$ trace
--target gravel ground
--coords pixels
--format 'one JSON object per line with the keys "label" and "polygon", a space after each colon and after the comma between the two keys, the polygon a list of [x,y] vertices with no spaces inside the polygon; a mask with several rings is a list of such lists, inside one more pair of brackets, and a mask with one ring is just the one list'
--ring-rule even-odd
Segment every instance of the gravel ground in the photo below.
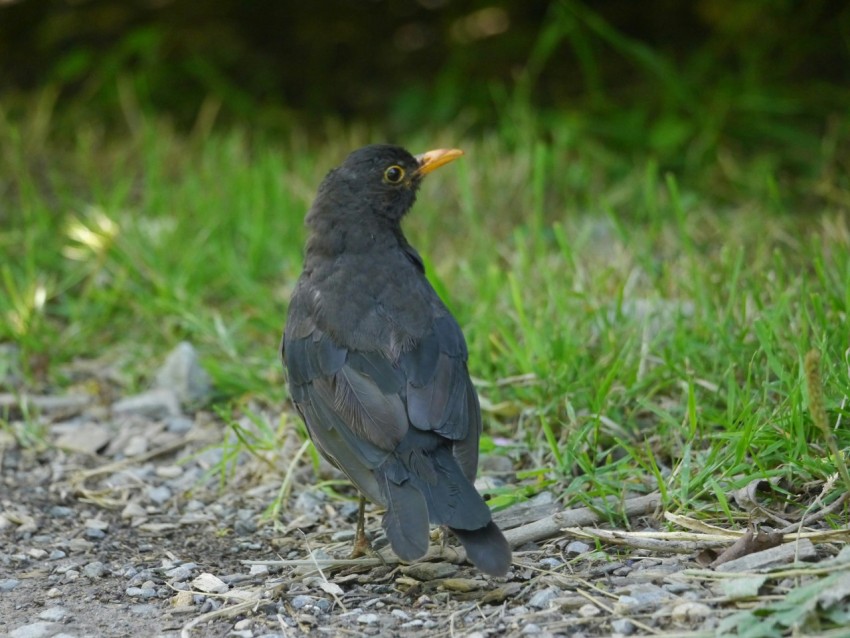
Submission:
{"label": "gravel ground", "polygon": [[[203,378],[178,382],[167,378],[142,395],[111,399],[82,393],[42,397],[0,396],[0,405],[10,425],[0,432],[0,632],[15,638],[106,636],[232,636],[241,638],[350,635],[395,636],[427,631],[429,636],[508,636],[715,635],[714,629],[739,599],[684,570],[700,569],[695,552],[677,553],[599,545],[560,533],[518,545],[512,571],[503,579],[485,578],[468,565],[451,562],[456,553],[435,538],[433,560],[408,566],[372,558],[344,562],[351,548],[357,501],[333,499],[315,486],[315,474],[294,433],[268,457],[234,454],[226,482],[215,469],[230,448],[220,445],[224,426],[209,412],[184,410],[188,389],[203,395]],[[530,505],[499,513],[497,520],[506,528],[527,525],[558,509],[551,494],[542,494]],[[285,509],[274,520],[265,514],[290,466],[292,490]],[[367,526],[376,548],[381,549],[380,512],[370,508]],[[21,447],[20,436],[25,416],[43,438]],[[253,411],[275,424],[280,409],[254,406]],[[658,523],[649,517],[634,521],[636,528],[650,529]],[[812,553],[821,556],[837,553],[828,549]],[[336,477],[329,465],[320,471]]]}

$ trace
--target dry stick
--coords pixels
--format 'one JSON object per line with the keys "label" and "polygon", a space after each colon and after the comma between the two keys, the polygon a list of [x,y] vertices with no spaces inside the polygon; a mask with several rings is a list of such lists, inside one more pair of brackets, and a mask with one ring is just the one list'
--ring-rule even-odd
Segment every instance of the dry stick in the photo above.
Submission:
{"label": "dry stick", "polygon": [[[510,545],[515,548],[527,543],[544,539],[559,534],[563,528],[589,526],[600,522],[602,518],[594,509],[586,507],[561,511],[540,520],[506,531],[505,535]],[[628,499],[622,502],[621,513],[628,517],[651,514],[661,506],[661,496],[657,492],[649,495]],[[608,497],[607,502],[609,507],[614,506],[620,500],[614,497]]]}
{"label": "dry stick", "polygon": [[[587,507],[561,511],[534,522],[503,532],[512,549],[528,543],[542,540],[559,534],[565,528],[586,526],[598,523],[603,519],[594,509]],[[629,517],[651,514],[661,505],[661,494],[654,493],[649,495],[622,501],[621,512]],[[467,558],[463,547],[433,547],[422,560],[429,560],[439,558],[453,562],[462,562]],[[620,500],[612,496],[606,499],[609,507],[614,505]]]}
{"label": "dry stick", "polygon": [[832,504],[805,517],[798,522],[790,525],[788,527],[778,530],[779,533],[788,534],[802,530],[802,528],[822,519],[841,508],[845,502],[850,498],[850,492],[845,492],[838,497]]}
{"label": "dry stick", "polygon": [[[593,508],[584,507],[575,509],[561,511],[534,522],[505,531],[505,537],[512,548],[519,547],[527,543],[541,540],[560,534],[564,528],[587,526],[598,523],[603,519]],[[366,567],[382,565],[382,561],[377,558],[352,559],[260,561],[245,560],[240,562],[247,565],[258,564],[280,566],[316,566],[316,562],[329,569],[349,566]],[[661,505],[660,493],[648,495],[622,501],[621,512],[629,517],[651,514]],[[420,561],[441,559],[453,563],[460,563],[466,560],[465,550],[461,547],[445,547],[433,546]],[[399,564],[399,560],[388,548],[378,553],[386,565]],[[615,506],[621,500],[610,496],[606,501],[609,507]]]}

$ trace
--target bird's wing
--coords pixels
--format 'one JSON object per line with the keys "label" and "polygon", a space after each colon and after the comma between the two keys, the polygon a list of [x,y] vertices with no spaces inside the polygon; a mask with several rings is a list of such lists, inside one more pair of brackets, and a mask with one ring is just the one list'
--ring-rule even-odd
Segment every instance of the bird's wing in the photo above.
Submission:
{"label": "bird's wing", "polygon": [[330,458],[371,498],[379,502],[371,472],[396,451],[411,427],[423,433],[430,433],[432,446],[447,445],[468,480],[475,480],[481,421],[477,397],[466,368],[467,350],[461,330],[453,318],[444,311],[434,319],[429,330],[395,361],[379,348],[368,352],[351,350],[337,343],[317,326],[311,315],[299,304],[291,307],[283,342],[283,356],[288,373],[291,395],[307,424],[315,444]]}
{"label": "bird's wing", "polygon": [[467,349],[461,329],[451,315],[446,313],[438,316],[434,321],[432,328],[418,343],[416,347],[402,354],[399,363],[405,375],[407,412],[411,425],[420,430],[433,432],[453,441],[453,454],[469,480],[473,482],[476,473],[478,454],[478,443],[481,431],[481,419],[478,399],[467,370]]}

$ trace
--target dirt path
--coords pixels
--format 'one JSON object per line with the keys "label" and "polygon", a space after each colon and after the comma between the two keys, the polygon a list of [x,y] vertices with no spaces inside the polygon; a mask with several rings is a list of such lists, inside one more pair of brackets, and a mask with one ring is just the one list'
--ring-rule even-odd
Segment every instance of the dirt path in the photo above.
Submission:
{"label": "dirt path", "polygon": [[[686,570],[699,570],[695,552],[675,553],[600,545],[558,531],[552,538],[524,541],[516,549],[514,566],[506,579],[486,579],[466,564],[454,564],[451,545],[442,553],[436,540],[431,560],[414,565],[382,564],[370,557],[351,564],[331,564],[349,553],[356,509],[354,499],[334,499],[315,486],[314,472],[294,435],[264,461],[243,453],[231,458],[226,485],[214,469],[228,449],[219,445],[224,425],[208,414],[104,410],[92,401],[66,402],[62,409],[41,408],[42,441],[23,448],[12,432],[20,433],[21,421],[0,432],[0,632],[16,638],[106,636],[233,636],[251,638],[278,636],[410,635],[427,630],[429,636],[502,636],[715,635],[714,627],[737,606],[735,597],[721,595],[710,579],[691,576]],[[544,521],[557,506],[547,494],[535,503],[498,514],[504,528],[524,525],[510,537],[520,538],[532,520]],[[263,512],[273,501],[290,466],[292,493],[275,524]],[[367,526],[381,548],[379,514],[372,509]],[[634,520],[636,528],[652,529],[659,521],[646,517]],[[821,557],[836,553],[826,548],[817,553]]]}

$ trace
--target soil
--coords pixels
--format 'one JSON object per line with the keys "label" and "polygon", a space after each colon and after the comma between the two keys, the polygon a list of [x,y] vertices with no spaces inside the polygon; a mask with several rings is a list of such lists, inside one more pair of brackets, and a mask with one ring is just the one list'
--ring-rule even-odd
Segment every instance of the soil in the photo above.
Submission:
{"label": "soil", "polygon": [[[701,569],[698,552],[670,552],[596,544],[561,531],[516,545],[513,567],[506,578],[487,578],[462,561],[449,538],[443,550],[436,532],[430,559],[413,565],[398,565],[380,534],[380,511],[368,509],[367,528],[384,560],[371,557],[348,561],[357,508],[354,492],[341,481],[331,491],[326,480],[342,478],[326,465],[315,470],[293,429],[277,449],[248,454],[235,448],[220,419],[208,413],[154,413],[147,407],[119,413],[82,400],[74,407],[56,411],[45,408],[37,420],[42,436],[37,441],[23,438],[23,416],[11,412],[0,438],[0,633],[14,637],[225,636],[252,638],[277,636],[412,635],[426,630],[429,636],[516,636],[715,635],[715,627],[736,605],[722,599],[708,579],[691,577],[686,570]],[[555,495],[545,494],[530,504],[500,513],[496,520],[506,528],[529,529],[559,508]],[[658,528],[657,515],[633,518],[633,530]],[[277,409],[257,407],[252,412],[273,424],[280,418]],[[281,512],[268,513],[284,482],[289,486]]]}

